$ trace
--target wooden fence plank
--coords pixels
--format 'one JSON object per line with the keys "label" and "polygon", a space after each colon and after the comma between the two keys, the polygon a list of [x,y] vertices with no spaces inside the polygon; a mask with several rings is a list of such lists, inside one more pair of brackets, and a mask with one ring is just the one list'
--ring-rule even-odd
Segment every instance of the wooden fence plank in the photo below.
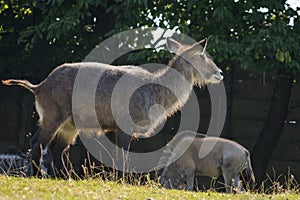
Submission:
{"label": "wooden fence plank", "polygon": [[247,81],[243,81],[235,82],[235,83],[233,87],[233,98],[240,98],[254,100],[270,100],[272,96],[273,83],[268,83],[264,85],[256,80],[245,80]]}
{"label": "wooden fence plank", "polygon": [[229,134],[230,137],[239,138],[257,138],[264,125],[263,121],[258,120],[242,119],[232,119],[231,121],[231,125],[230,130],[231,130]]}
{"label": "wooden fence plank", "polygon": [[291,142],[293,141],[287,142],[281,141],[279,140],[272,154],[271,158],[275,160],[288,161],[296,161],[300,162],[300,142]]}
{"label": "wooden fence plank", "polygon": [[231,113],[232,117],[237,118],[257,119],[258,120],[265,120],[266,117],[268,113],[270,107],[270,103],[271,102],[262,100],[263,101],[257,100],[255,100],[243,99],[236,98],[232,100],[232,108]]}

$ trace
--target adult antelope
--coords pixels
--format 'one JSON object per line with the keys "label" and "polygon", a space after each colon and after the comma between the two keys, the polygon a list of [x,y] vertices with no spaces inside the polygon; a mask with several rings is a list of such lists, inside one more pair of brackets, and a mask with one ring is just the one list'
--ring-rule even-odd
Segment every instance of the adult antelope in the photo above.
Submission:
{"label": "adult antelope", "polygon": [[[194,85],[202,86],[200,85],[219,83],[223,78],[222,72],[216,65],[205,50],[207,45],[207,39],[204,39],[192,45],[184,45],[171,38],[167,38],[167,44],[168,50],[175,53],[174,57],[165,68],[152,73],[137,66],[115,66],[99,63],[85,62],[69,64],[64,64],[53,70],[45,80],[36,85],[32,84],[26,80],[14,80],[12,79],[3,81],[3,85],[17,85],[22,86],[30,90],[35,96],[35,106],[39,116],[40,128],[32,140],[32,159],[38,166],[41,160],[41,148],[45,149],[49,148],[56,168],[62,169],[63,165],[61,156],[63,152],[74,140],[78,134],[79,129],[88,134],[94,129],[102,134],[109,132],[114,132],[117,136],[116,142],[122,147],[127,148],[130,140],[130,134],[134,133],[138,136],[142,136],[149,137],[160,124],[170,116],[182,108],[188,100]],[[95,111],[97,118],[102,130],[98,130],[98,126],[89,122],[91,115],[84,99],[76,108],[72,108],[72,99],[74,83],[79,70],[88,74],[102,74],[97,86],[95,98]],[[135,124],[131,127],[132,133],[126,134],[119,127],[116,121],[121,119],[125,116],[129,117],[127,113],[128,107],[122,103],[124,97],[130,84],[120,91],[120,94],[116,95],[113,100],[118,103],[117,112],[113,114],[111,104],[114,87],[124,75],[132,82],[145,83],[138,91],[131,96],[129,107],[131,119]],[[166,109],[162,112],[151,112],[151,116],[149,116],[152,106],[158,104],[162,106]],[[159,84],[167,81],[167,85],[171,85],[175,88],[172,92],[167,88]],[[74,126],[74,116],[80,121],[81,127]],[[175,76],[174,70],[180,73],[180,76]],[[85,93],[81,95],[89,95]]]}

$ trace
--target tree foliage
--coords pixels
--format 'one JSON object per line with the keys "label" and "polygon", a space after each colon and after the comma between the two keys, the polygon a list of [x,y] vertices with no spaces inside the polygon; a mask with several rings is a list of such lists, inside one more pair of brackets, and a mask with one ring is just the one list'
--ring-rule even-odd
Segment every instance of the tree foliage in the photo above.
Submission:
{"label": "tree foliage", "polygon": [[[145,0],[82,0],[77,1],[71,0],[34,0],[30,1],[20,0],[0,0],[0,27],[1,55],[0,59],[1,65],[0,72],[4,70],[22,72],[30,66],[34,68],[46,71],[61,62],[77,61],[83,58],[92,48],[106,37],[119,31],[137,27],[149,27],[158,26],[164,28],[175,29],[197,40],[207,37],[209,38],[209,51],[218,63],[226,61],[239,64],[243,69],[254,68],[256,72],[261,73],[266,71],[281,70],[296,74],[300,71],[299,47],[300,37],[300,23],[299,14],[283,1],[275,0],[256,1],[252,0],[245,1],[235,0],[230,1],[222,0],[208,0],[204,1],[192,0],[157,0],[153,1]],[[293,25],[289,24],[292,18]],[[37,56],[41,59],[32,58]]]}
{"label": "tree foliage", "polygon": [[[228,60],[232,63],[238,63],[243,69],[254,68],[256,72],[261,73],[280,69],[289,73],[297,74],[300,70],[300,61],[299,57],[300,53],[299,45],[300,39],[300,22],[299,13],[291,8],[288,4],[276,0],[252,1],[241,1],[237,0],[233,1],[220,0],[208,1],[189,0],[185,1],[148,1],[147,12],[145,16],[145,20],[141,20],[140,25],[157,26],[166,28],[177,29],[197,40],[207,37],[209,38],[209,50],[217,62],[221,63]],[[291,23],[292,19],[293,25]]]}
{"label": "tree foliage", "polygon": [[115,20],[114,16],[105,10],[109,2],[105,0],[101,1],[92,0],[84,1],[42,0],[28,1],[16,0],[6,1],[2,0],[0,3],[0,40],[1,44],[0,49],[1,54],[0,60],[4,60],[0,73],[7,75],[12,74],[21,74],[24,78],[24,73],[34,77],[42,77],[36,79],[41,79],[48,74],[51,69],[61,63],[79,61],[83,59],[96,44],[103,40],[105,33],[113,29]]}

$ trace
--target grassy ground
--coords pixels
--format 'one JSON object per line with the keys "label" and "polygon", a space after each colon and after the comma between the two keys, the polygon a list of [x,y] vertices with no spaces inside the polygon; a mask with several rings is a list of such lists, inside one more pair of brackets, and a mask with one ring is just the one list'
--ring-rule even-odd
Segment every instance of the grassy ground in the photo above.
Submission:
{"label": "grassy ground", "polygon": [[0,176],[0,199],[131,199],[151,199],[155,200],[162,199],[212,199],[225,200],[230,199],[235,200],[260,199],[299,199],[300,196],[295,193],[287,192],[275,195],[255,194],[251,193],[239,194],[227,194],[212,192],[189,192],[178,190],[169,190],[161,188],[158,184],[152,183],[148,184],[145,186],[135,186],[113,182],[105,181],[99,179],[75,181],[76,180],[60,180],[46,179],[24,178],[19,178],[3,176]]}

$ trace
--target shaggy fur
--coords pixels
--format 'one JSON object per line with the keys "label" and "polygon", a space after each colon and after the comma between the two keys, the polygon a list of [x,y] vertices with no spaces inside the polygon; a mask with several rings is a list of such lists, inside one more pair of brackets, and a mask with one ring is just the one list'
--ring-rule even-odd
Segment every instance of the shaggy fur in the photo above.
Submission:
{"label": "shaggy fur", "polygon": [[[167,42],[169,50],[176,53],[175,57],[170,61],[169,66],[161,70],[152,73],[137,66],[114,66],[106,64],[89,62],[68,64],[63,64],[52,71],[46,79],[39,84],[34,85],[25,80],[7,80],[3,81],[3,85],[17,85],[22,86],[30,90],[35,96],[35,101],[36,109],[39,115],[40,128],[32,140],[32,158],[38,164],[41,156],[40,145],[43,149],[48,146],[53,158],[55,165],[59,170],[63,167],[61,157],[62,153],[74,140],[78,134],[78,129],[83,131],[87,134],[91,132],[98,132],[101,134],[108,132],[113,132],[118,135],[117,140],[118,145],[127,148],[130,140],[130,135],[149,137],[160,124],[169,116],[180,110],[187,101],[194,85],[204,85],[208,83],[219,83],[223,78],[221,70],[217,67],[205,51],[207,43],[205,39],[193,45],[183,45],[168,37]],[[98,130],[97,124],[92,122],[91,109],[85,99],[93,94],[90,90],[90,80],[88,74],[102,74],[97,86],[95,100],[95,110],[97,118],[102,130]],[[79,70],[88,76],[83,80],[82,87],[77,95],[79,104],[75,108],[72,107],[73,89],[76,77]],[[116,119],[122,120],[131,117],[134,123],[131,128],[132,132],[125,135],[116,122]],[[129,105],[124,104],[124,99],[133,83],[142,83],[142,87],[138,88],[131,97]],[[112,99],[112,95],[116,85],[125,76],[128,84],[121,84],[122,89]],[[116,105],[116,113],[113,115],[111,103],[113,99]],[[74,127],[74,117],[79,120],[79,126]],[[174,91],[160,85],[162,84],[173,87]],[[161,105],[165,110],[157,109],[155,105]],[[174,69],[182,76],[174,75]],[[129,106],[130,116],[128,116],[128,106]]]}

